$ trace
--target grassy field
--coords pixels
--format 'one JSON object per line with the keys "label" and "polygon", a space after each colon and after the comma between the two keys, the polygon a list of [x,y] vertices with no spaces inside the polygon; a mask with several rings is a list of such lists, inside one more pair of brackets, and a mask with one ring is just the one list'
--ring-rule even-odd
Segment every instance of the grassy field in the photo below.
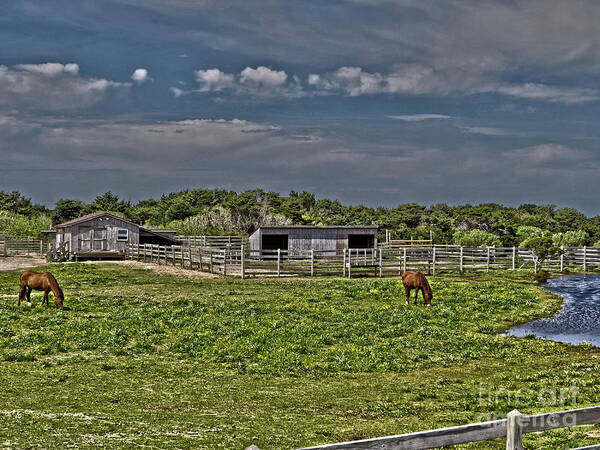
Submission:
{"label": "grassy field", "polygon": [[[511,272],[429,278],[435,295],[432,308],[404,304],[403,291],[397,279],[270,279],[256,280],[187,278],[111,264],[60,264],[45,267],[53,272],[65,291],[65,311],[40,306],[41,293],[32,293],[33,307],[15,307],[19,272],[0,272],[0,422],[0,447],[109,447],[244,448],[252,443],[263,449],[280,449],[408,432],[490,419],[516,408],[526,414],[588,406],[598,401],[600,350],[589,346],[571,346],[538,340],[497,336],[511,325],[553,314],[562,302],[535,285],[528,274]],[[567,448],[599,442],[600,428],[589,426],[525,436],[525,448]],[[560,390],[577,389],[576,403],[569,395],[563,402],[552,394]],[[474,448],[503,448],[503,441],[469,445]]]}

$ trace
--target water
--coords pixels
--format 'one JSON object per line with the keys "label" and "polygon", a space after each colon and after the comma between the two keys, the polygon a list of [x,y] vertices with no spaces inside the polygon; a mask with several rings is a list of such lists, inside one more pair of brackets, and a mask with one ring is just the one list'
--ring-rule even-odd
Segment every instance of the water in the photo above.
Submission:
{"label": "water", "polygon": [[600,347],[600,275],[578,275],[576,276],[567,276],[557,279],[550,280],[542,286],[549,291],[564,298],[565,302],[561,311],[553,317],[539,320],[516,326],[510,329],[506,334],[521,337],[530,335],[549,340],[574,344],[579,344],[585,342]]}

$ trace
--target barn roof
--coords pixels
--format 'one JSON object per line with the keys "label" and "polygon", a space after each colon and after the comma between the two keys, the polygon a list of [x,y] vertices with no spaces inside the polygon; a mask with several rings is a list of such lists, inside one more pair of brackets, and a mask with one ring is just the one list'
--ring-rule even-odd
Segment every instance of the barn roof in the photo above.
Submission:
{"label": "barn roof", "polygon": [[326,226],[304,225],[285,225],[281,226],[262,226],[258,229],[378,229],[378,226],[374,225],[348,225],[338,226],[334,225]]}

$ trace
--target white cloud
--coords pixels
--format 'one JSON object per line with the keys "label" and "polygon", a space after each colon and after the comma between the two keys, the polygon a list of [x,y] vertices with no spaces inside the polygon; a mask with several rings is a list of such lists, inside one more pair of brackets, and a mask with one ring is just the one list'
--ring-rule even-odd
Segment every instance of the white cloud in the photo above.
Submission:
{"label": "white cloud", "polygon": [[476,134],[490,136],[499,136],[514,135],[521,134],[512,131],[499,128],[491,127],[461,127],[462,131],[466,133],[472,134]]}
{"label": "white cloud", "polygon": [[520,85],[507,85],[498,87],[497,92],[507,95],[517,97],[528,99],[549,101],[554,103],[573,104],[595,101],[600,100],[600,92],[594,89],[574,88],[567,88],[557,87],[534,83],[527,83]]}
{"label": "white cloud", "polygon": [[355,96],[371,94],[428,95],[450,95],[454,94],[467,95],[486,93],[498,94],[534,100],[565,104],[573,104],[590,102],[600,100],[600,91],[593,89],[554,86],[538,83],[512,84],[502,82],[495,63],[474,68],[470,71],[465,71],[461,68],[453,67],[437,68],[414,64],[396,66],[392,72],[385,74],[368,72],[359,67],[341,67],[333,72],[322,74],[309,74],[308,85],[324,92],[339,93],[349,96]]}
{"label": "white cloud", "polygon": [[256,97],[268,98],[272,97],[291,98],[296,98],[305,95],[302,88],[300,80],[296,76],[288,77],[288,74],[282,70],[274,70],[264,66],[259,66],[256,68],[247,67],[238,74],[225,73],[219,69],[195,70],[195,77],[200,86],[198,90],[201,92],[218,92],[229,90],[237,94]]}
{"label": "white cloud", "polygon": [[570,148],[560,144],[542,144],[503,152],[502,156],[516,164],[523,170],[541,168],[567,169],[568,167],[591,168],[587,165],[590,160],[590,155],[580,150]]}
{"label": "white cloud", "polygon": [[139,85],[151,79],[148,75],[148,70],[143,68],[137,68],[133,73],[131,77],[131,79],[137,83]]}
{"label": "white cloud", "polygon": [[111,88],[128,87],[129,83],[120,83],[101,78],[81,75],[77,64],[43,63],[41,64],[27,64],[12,66],[0,65],[0,109],[14,108],[21,109],[59,110],[88,107],[103,99]]}
{"label": "white cloud", "polygon": [[170,89],[169,89],[173,94],[175,97],[179,97],[185,94],[187,92],[177,87],[170,87]]}
{"label": "white cloud", "polygon": [[388,116],[389,118],[404,121],[412,122],[429,120],[444,119],[451,119],[452,117],[447,115],[435,114],[418,114],[414,115],[398,115]]}
{"label": "white cloud", "polygon": [[44,63],[40,64],[24,64],[13,66],[17,69],[26,72],[35,73],[48,76],[55,76],[63,74],[68,74],[77,75],[79,72],[79,65],[72,63],[65,64],[57,63]]}
{"label": "white cloud", "polygon": [[200,91],[202,92],[221,91],[225,89],[232,88],[235,86],[233,74],[227,74],[218,69],[216,69],[200,70],[195,71],[196,80],[200,85]]}
{"label": "white cloud", "polygon": [[240,83],[250,85],[256,88],[277,88],[283,86],[287,79],[287,74],[283,71],[272,70],[264,66],[260,66],[255,69],[247,67],[240,73]]}

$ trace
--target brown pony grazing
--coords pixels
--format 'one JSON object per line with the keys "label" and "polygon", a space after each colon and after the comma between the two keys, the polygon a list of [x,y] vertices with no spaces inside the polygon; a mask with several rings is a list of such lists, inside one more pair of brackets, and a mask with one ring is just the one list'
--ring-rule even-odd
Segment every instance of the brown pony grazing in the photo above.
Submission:
{"label": "brown pony grazing", "polygon": [[50,272],[41,273],[30,270],[23,272],[20,278],[20,289],[18,302],[18,306],[20,306],[21,299],[23,299],[26,294],[27,297],[28,305],[31,306],[30,294],[32,289],[44,291],[44,297],[42,303],[48,305],[48,293],[52,290],[57,308],[62,310],[63,308],[64,295],[54,276]]}
{"label": "brown pony grazing", "polygon": [[421,290],[424,300],[425,305],[431,306],[431,300],[433,297],[432,291],[426,278],[421,272],[407,271],[402,274],[402,282],[404,286],[406,294],[406,304],[409,305],[410,290],[415,289],[415,305],[417,301],[419,290]]}

